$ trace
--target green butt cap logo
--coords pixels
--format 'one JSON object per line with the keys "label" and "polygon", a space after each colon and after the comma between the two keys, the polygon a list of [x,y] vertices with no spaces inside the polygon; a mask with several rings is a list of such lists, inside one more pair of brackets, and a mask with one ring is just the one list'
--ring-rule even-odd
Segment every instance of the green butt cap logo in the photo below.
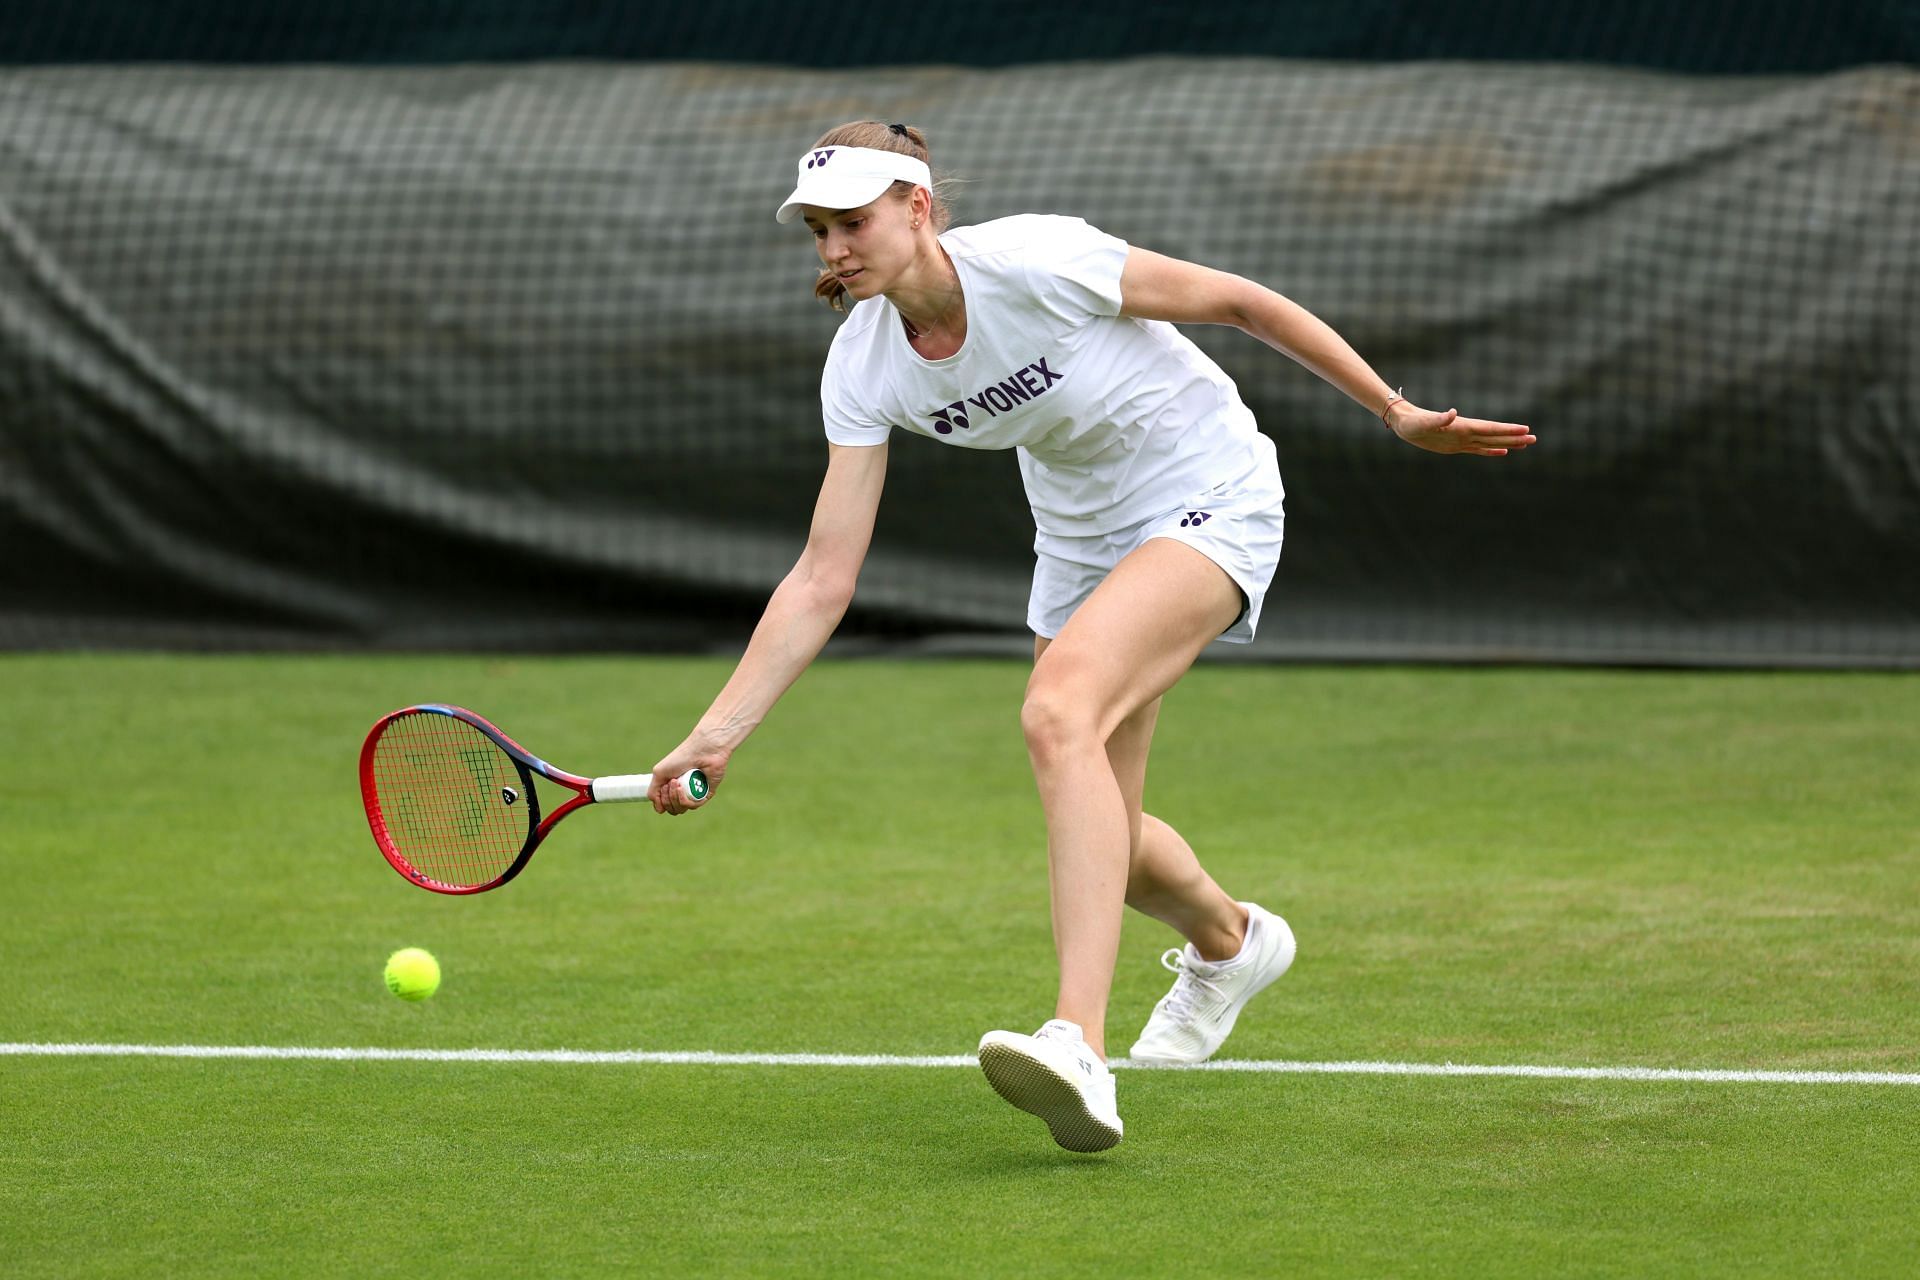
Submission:
{"label": "green butt cap logo", "polygon": [[686,781],[686,788],[691,799],[696,802],[702,801],[707,797],[709,790],[708,780],[704,772],[696,769],[690,773]]}

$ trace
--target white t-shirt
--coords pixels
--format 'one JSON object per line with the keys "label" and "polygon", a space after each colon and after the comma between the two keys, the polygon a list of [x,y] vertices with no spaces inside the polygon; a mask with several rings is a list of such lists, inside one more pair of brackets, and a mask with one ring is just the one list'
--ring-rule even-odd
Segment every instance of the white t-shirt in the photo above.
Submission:
{"label": "white t-shirt", "polygon": [[1120,279],[1129,246],[1075,217],[1022,215],[949,231],[940,237],[964,288],[968,330],[962,349],[944,360],[926,360],[911,348],[894,305],[882,296],[857,303],[836,334],[821,380],[826,437],[840,445],[878,445],[895,427],[969,449],[1016,449],[1036,526],[1049,533],[1077,536],[1109,532],[1177,505],[1187,496],[1243,474],[1253,463],[1257,426],[1228,375],[1169,323],[1120,317]]}

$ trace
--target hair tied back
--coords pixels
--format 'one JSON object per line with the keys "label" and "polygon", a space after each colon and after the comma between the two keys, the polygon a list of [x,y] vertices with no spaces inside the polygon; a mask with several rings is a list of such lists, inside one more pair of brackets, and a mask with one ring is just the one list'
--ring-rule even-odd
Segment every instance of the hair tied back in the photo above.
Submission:
{"label": "hair tied back", "polygon": [[902,137],[907,136],[907,128],[904,124],[894,123],[888,126],[891,131],[895,134]]}

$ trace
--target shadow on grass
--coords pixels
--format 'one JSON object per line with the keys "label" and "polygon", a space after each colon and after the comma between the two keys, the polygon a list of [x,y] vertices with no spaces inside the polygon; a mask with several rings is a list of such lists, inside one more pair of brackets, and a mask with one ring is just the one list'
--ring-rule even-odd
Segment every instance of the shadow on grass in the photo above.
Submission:
{"label": "shadow on grass", "polygon": [[1077,1153],[1050,1146],[977,1150],[956,1156],[950,1166],[958,1172],[971,1174],[985,1178],[1008,1177],[1027,1179],[1039,1177],[1073,1177],[1090,1178],[1104,1176],[1121,1167],[1115,1161],[1120,1158],[1119,1149],[1096,1153]]}

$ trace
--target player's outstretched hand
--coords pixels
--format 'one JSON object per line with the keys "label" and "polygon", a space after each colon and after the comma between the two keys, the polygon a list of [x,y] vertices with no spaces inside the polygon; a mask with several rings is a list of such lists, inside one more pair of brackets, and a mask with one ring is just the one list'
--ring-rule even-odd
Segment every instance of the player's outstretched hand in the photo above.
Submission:
{"label": "player's outstretched hand", "polygon": [[1441,412],[1423,409],[1403,400],[1395,403],[1389,412],[1390,428],[1399,438],[1422,449],[1444,454],[1472,454],[1482,456],[1503,456],[1511,450],[1524,448],[1537,440],[1527,425],[1460,417],[1456,408]]}
{"label": "player's outstretched hand", "polygon": [[[678,815],[700,807],[710,799],[722,780],[727,768],[730,753],[698,742],[690,738],[654,765],[651,771],[653,780],[648,797],[657,813]],[[708,782],[707,796],[697,804],[677,780],[693,768],[703,770]]]}

